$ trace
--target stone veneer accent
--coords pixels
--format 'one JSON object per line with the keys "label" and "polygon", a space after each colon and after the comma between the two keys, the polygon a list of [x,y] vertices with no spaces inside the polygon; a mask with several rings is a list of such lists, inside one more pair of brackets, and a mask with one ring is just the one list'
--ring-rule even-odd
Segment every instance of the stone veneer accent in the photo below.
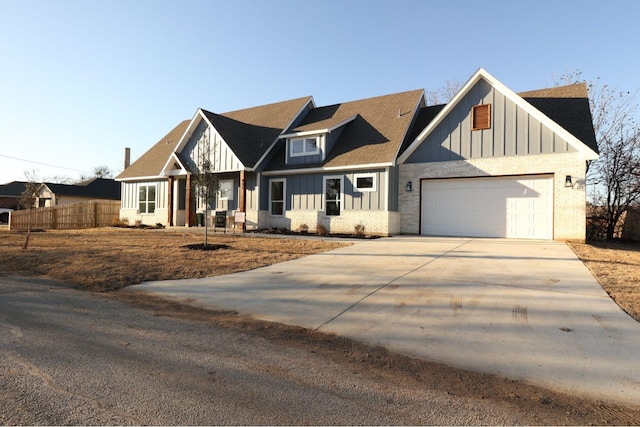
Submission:
{"label": "stone veneer accent", "polygon": [[[437,178],[452,178],[501,176],[537,174],[554,174],[553,205],[554,203],[553,230],[554,240],[567,241],[584,241],[586,230],[586,190],[585,185],[586,161],[580,153],[565,153],[561,154],[532,155],[498,158],[426,163],[407,163],[399,166],[399,206],[401,214],[400,232],[404,234],[418,234],[420,225],[420,183],[422,179]],[[569,189],[564,186],[566,174],[572,176],[574,187]],[[404,187],[409,180],[413,185],[413,192],[404,191]]]}

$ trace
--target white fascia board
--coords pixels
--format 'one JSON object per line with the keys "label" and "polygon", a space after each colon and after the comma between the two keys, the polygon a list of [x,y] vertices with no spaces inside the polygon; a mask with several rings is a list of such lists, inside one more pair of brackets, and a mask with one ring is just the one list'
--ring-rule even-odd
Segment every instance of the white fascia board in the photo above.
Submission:
{"label": "white fascia board", "polygon": [[310,135],[325,134],[329,133],[336,129],[341,127],[354,120],[357,116],[357,114],[344,120],[340,122],[329,128],[312,130],[292,133],[281,135],[280,138],[289,138],[309,136]]}
{"label": "white fascia board", "polygon": [[325,134],[329,132],[329,129],[318,129],[316,130],[298,132],[280,135],[279,139],[293,138],[297,137],[301,137],[313,135]]}
{"label": "white fascia board", "polygon": [[39,194],[42,192],[43,188],[43,187],[51,193],[54,194],[52,190],[51,190],[46,183],[40,183],[37,188],[34,192],[34,194]]}
{"label": "white fascia board", "polygon": [[[245,168],[245,170],[250,171],[255,171],[264,160],[274,147],[279,140],[283,137],[281,133],[272,143],[269,147],[258,160],[253,167],[249,168]],[[310,104],[315,109],[315,104],[314,100],[311,95],[308,100],[294,116],[283,130],[283,132],[289,129],[289,128],[300,115],[306,108]]]}
{"label": "white fascia board", "polygon": [[[203,112],[201,108],[199,108],[190,123],[175,149],[174,148],[174,153],[180,153],[184,148],[189,139],[200,122],[197,118],[200,117],[201,121],[205,121],[206,125],[216,133],[220,140],[234,155],[242,165],[242,167],[246,169],[235,153],[231,149],[223,138]],[[162,171],[164,172],[171,160],[171,156],[165,164]],[[180,165],[184,167],[183,163],[178,160]],[[232,172],[235,170],[224,171],[227,172]]]}
{"label": "white fascia board", "polygon": [[[199,116],[206,121],[206,116],[203,114],[201,109],[199,108],[194,115],[189,125],[179,140],[172,152],[172,156],[169,157],[165,163],[161,171],[161,175],[166,171],[172,159],[174,153],[179,153],[183,149],[192,133],[195,128],[199,122],[195,119]],[[180,161],[180,165],[183,166],[181,162]]]}
{"label": "white fascia board", "polygon": [[202,119],[206,120],[206,116],[202,113],[202,109],[199,108],[194,115],[189,125],[178,142],[176,146],[173,151],[176,152],[180,152],[184,147],[184,146],[193,132],[195,128],[198,125],[199,121],[195,120],[199,117]]}
{"label": "white fascia board", "polygon": [[267,176],[300,174],[324,172],[333,172],[342,170],[347,171],[386,168],[395,165],[391,162],[384,163],[370,164],[360,165],[338,166],[327,167],[305,168],[285,170],[263,171],[263,175]]}
{"label": "white fascia board", "polygon": [[598,154],[566,130],[499,81],[485,70],[480,67],[452,99],[416,138],[398,159],[398,164],[404,163],[415,150],[455,107],[460,101],[480,79],[484,79],[496,89],[501,92],[509,99],[540,122],[566,141],[584,155],[586,160],[592,160],[598,158]]}
{"label": "white fascia board", "polygon": [[[169,176],[184,175],[188,174],[188,170],[179,157],[176,152],[172,152],[172,154],[160,173],[161,176]],[[180,167],[181,169],[179,173],[171,172],[169,171],[175,171],[172,169],[168,169],[170,164],[171,164],[173,159]]]}
{"label": "white fascia board", "polygon": [[579,152],[583,154],[586,160],[595,160],[600,156],[589,147],[561,126],[525,100],[487,72],[481,69],[485,74],[484,78],[495,88],[501,92],[514,103],[532,116],[559,136],[565,140]]}
{"label": "white fascia board", "polygon": [[121,182],[129,182],[144,181],[148,181],[155,180],[153,181],[162,180],[167,177],[158,175],[159,176],[150,176],[136,177],[124,178],[116,179],[116,181]]}
{"label": "white fascia board", "polygon": [[399,164],[404,163],[407,159],[418,147],[426,138],[450,112],[470,89],[480,78],[480,73],[484,71],[481,67],[462,87],[458,92],[451,100],[436,116],[427,126],[415,139],[398,159],[397,162]]}

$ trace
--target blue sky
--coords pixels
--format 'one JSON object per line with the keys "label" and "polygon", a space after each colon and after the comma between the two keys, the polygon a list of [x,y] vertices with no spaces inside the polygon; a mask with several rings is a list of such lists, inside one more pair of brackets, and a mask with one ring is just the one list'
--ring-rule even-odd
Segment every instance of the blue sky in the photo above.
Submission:
{"label": "blue sky", "polygon": [[414,89],[435,90],[451,80],[463,83],[481,66],[516,92],[553,86],[555,76],[578,69],[588,81],[596,78],[625,90],[640,89],[639,1],[540,0],[530,1],[430,1],[400,0],[244,1],[148,0],[70,1],[0,0],[0,183],[25,179],[25,171],[35,171],[41,181],[63,176],[74,179],[100,165],[109,166],[117,175],[122,169],[124,147],[131,147],[133,161],[182,120],[191,118],[199,107],[218,113],[310,95],[320,106]]}

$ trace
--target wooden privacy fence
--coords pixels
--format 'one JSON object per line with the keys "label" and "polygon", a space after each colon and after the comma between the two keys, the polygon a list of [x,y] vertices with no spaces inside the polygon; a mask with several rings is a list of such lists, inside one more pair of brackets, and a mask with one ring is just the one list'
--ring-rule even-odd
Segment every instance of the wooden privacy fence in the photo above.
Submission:
{"label": "wooden privacy fence", "polygon": [[93,200],[91,201],[35,209],[30,211],[26,210],[11,212],[10,222],[9,226],[10,230],[25,231],[29,229],[29,215],[31,215],[31,230],[44,229],[73,229],[94,228],[98,227],[109,226],[119,219],[119,214],[121,203],[120,201],[107,200]]}

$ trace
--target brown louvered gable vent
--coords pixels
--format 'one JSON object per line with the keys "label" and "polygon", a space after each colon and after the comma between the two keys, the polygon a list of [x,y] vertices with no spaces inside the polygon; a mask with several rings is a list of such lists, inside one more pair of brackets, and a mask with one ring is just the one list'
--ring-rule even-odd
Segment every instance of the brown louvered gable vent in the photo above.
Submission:
{"label": "brown louvered gable vent", "polygon": [[491,104],[483,104],[481,105],[477,105],[472,107],[472,130],[476,130],[489,129],[491,126]]}

